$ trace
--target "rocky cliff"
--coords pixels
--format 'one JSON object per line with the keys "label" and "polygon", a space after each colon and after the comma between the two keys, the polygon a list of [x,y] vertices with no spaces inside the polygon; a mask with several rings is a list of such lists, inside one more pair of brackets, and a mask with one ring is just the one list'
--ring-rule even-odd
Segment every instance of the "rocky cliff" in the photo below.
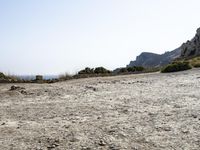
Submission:
{"label": "rocky cliff", "polygon": [[196,32],[196,35],[195,36],[192,40],[188,41],[187,42],[182,44],[181,49],[181,57],[184,58],[188,58],[198,56],[200,55],[200,28],[198,28]]}
{"label": "rocky cliff", "polygon": [[135,66],[152,67],[159,67],[165,65],[169,63],[176,58],[178,58],[179,57],[181,53],[181,49],[179,48],[176,49],[172,51],[168,52],[167,52],[163,54],[158,54],[146,52],[141,53],[139,56],[138,55],[135,61],[131,61],[129,65],[126,66],[129,67]]}
{"label": "rocky cliff", "polygon": [[192,40],[188,41],[187,42],[182,44],[182,46],[170,52],[167,52],[163,54],[159,55],[159,54],[144,52],[142,53],[138,56],[137,57],[135,61],[131,61],[129,65],[126,66],[130,67],[135,66],[152,67],[159,67],[165,65],[169,63],[173,60],[177,58],[190,58],[198,56],[200,56],[200,28],[198,28],[196,32],[196,34]]}

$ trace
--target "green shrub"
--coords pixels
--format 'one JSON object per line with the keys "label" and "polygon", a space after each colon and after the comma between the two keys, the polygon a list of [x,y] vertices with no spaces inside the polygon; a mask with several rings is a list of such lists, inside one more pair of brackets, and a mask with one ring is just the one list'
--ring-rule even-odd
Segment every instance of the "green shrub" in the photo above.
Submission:
{"label": "green shrub", "polygon": [[92,68],[86,67],[85,69],[78,72],[79,76],[81,74],[93,74],[94,73],[94,69]]}
{"label": "green shrub", "polygon": [[97,74],[104,74],[111,73],[111,71],[106,69],[103,67],[97,67],[96,69],[95,67],[94,73]]}
{"label": "green shrub", "polygon": [[128,72],[127,68],[121,68],[119,71],[119,73],[124,73]]}
{"label": "green shrub", "polygon": [[200,57],[196,57],[198,58],[194,58],[190,60],[190,64],[194,67],[196,68],[200,67]]}
{"label": "green shrub", "polygon": [[136,71],[135,67],[128,67],[127,70],[129,72],[135,72]]}
{"label": "green shrub", "polygon": [[180,71],[187,70],[192,68],[189,63],[190,62],[174,62],[170,64],[163,68],[162,68],[161,72],[163,73],[174,72]]}
{"label": "green shrub", "polygon": [[4,74],[0,72],[0,78],[5,78],[5,75]]}
{"label": "green shrub", "polygon": [[130,72],[140,71],[144,71],[146,69],[144,67],[140,66],[135,66],[133,67],[127,67],[127,71]]}
{"label": "green shrub", "polygon": [[144,67],[140,66],[134,66],[136,72],[137,71],[144,71],[146,69]]}
{"label": "green shrub", "polygon": [[193,67],[198,68],[200,67],[200,63],[196,63],[192,64]]}

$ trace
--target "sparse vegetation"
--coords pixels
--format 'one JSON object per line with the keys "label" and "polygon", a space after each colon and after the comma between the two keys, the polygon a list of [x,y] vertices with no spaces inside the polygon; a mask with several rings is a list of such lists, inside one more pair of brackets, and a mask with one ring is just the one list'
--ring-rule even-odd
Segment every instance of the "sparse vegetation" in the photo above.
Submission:
{"label": "sparse vegetation", "polygon": [[98,67],[94,69],[94,73],[97,74],[108,74],[112,72],[113,71],[108,70],[103,67]]}
{"label": "sparse vegetation", "polygon": [[118,73],[124,73],[128,72],[127,68],[121,68]]}
{"label": "sparse vegetation", "polygon": [[189,60],[188,60],[191,65],[196,68],[200,67],[200,57],[195,57],[197,58],[193,58]]}
{"label": "sparse vegetation", "polygon": [[0,72],[0,78],[5,78],[5,75],[4,74]]}
{"label": "sparse vegetation", "polygon": [[107,68],[102,67],[98,67],[94,69],[95,68],[91,68],[87,67],[85,69],[78,72],[78,75],[89,74],[108,74],[112,72],[112,71],[105,69]]}
{"label": "sparse vegetation", "polygon": [[118,71],[119,75],[121,73],[129,73],[140,72],[145,71],[145,68],[141,66],[135,66],[131,67],[122,68]]}
{"label": "sparse vegetation", "polygon": [[174,62],[173,62],[170,64],[161,69],[161,72],[164,73],[174,72],[187,70],[192,68],[189,62],[187,61],[176,61]]}
{"label": "sparse vegetation", "polygon": [[22,80],[16,76],[12,75],[5,75],[5,74],[0,72],[0,82],[3,83],[11,83],[22,82]]}
{"label": "sparse vegetation", "polygon": [[78,72],[79,75],[84,74],[94,74],[94,69],[92,68],[86,67],[86,68]]}

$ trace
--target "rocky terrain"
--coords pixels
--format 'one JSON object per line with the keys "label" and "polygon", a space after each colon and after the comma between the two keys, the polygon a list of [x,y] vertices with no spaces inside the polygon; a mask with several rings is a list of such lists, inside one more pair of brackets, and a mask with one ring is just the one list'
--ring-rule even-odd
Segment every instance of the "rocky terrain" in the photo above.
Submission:
{"label": "rocky terrain", "polygon": [[138,56],[137,56],[135,61],[131,61],[129,65],[126,66],[129,67],[137,66],[150,67],[160,67],[170,63],[173,60],[179,57],[180,57],[181,50],[182,49],[178,48],[172,51],[168,52],[167,52],[163,54],[157,54],[148,52],[144,52],[142,53]]}
{"label": "rocky terrain", "polygon": [[200,55],[200,28],[198,28],[196,32],[196,34],[192,40],[188,41],[181,46],[181,57],[186,58],[191,57],[195,57]]}
{"label": "rocky terrain", "polygon": [[163,66],[170,63],[172,61],[177,58],[191,58],[195,57],[200,56],[200,28],[198,28],[196,32],[196,34],[193,39],[189,41],[189,40],[185,43],[182,44],[182,46],[174,50],[160,55],[158,54],[146,52],[141,53],[136,59],[135,61],[131,61],[129,65],[126,66],[130,67],[135,66],[152,67],[158,67]]}
{"label": "rocky terrain", "polygon": [[14,87],[13,84],[0,84],[0,150],[46,150],[92,150],[96,149],[103,150],[109,149],[110,150],[175,150],[200,150],[200,144],[200,74],[198,69],[193,69],[189,71],[167,74],[162,74],[158,73],[108,77],[102,77],[72,80],[50,84],[16,84]]}

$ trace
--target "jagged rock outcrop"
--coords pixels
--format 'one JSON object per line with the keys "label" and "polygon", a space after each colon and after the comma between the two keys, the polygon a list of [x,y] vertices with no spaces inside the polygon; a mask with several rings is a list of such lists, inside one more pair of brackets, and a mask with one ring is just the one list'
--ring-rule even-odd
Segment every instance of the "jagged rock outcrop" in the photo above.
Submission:
{"label": "jagged rock outcrop", "polygon": [[198,28],[195,36],[192,40],[188,41],[187,42],[182,44],[181,49],[181,57],[184,58],[199,56],[200,54],[200,28]]}
{"label": "jagged rock outcrop", "polygon": [[163,54],[158,54],[146,52],[141,53],[139,56],[138,55],[135,61],[131,61],[129,65],[126,66],[129,67],[135,66],[152,67],[158,67],[163,66],[170,63],[173,60],[179,57],[180,57],[181,51],[181,50],[182,49],[178,48],[172,51],[168,52],[167,52]]}
{"label": "jagged rock outcrop", "polygon": [[200,28],[198,28],[195,36],[192,40],[188,41],[187,42],[182,44],[182,46],[170,52],[167,52],[163,54],[159,55],[159,54],[143,52],[141,55],[137,56],[136,60],[135,61],[131,61],[129,65],[126,66],[130,67],[135,66],[152,67],[159,67],[165,65],[169,63],[173,60],[177,58],[181,58],[179,59],[186,58],[190,58],[198,56],[200,56]]}

